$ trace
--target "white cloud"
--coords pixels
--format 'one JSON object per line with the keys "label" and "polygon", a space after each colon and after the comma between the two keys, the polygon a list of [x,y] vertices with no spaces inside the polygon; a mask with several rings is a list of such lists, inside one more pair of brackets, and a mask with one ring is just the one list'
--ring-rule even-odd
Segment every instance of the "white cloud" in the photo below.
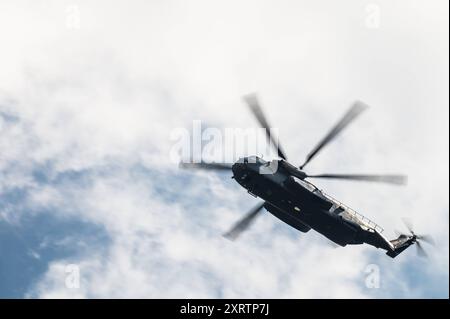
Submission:
{"label": "white cloud", "polygon": [[[51,297],[55,296],[104,298],[109,297],[253,297],[338,297],[347,296],[362,297],[361,286],[357,279],[361,276],[366,263],[363,253],[326,247],[305,236],[289,236],[266,227],[271,240],[259,240],[262,235],[257,226],[262,223],[268,224],[274,221],[268,216],[257,223],[255,229],[236,243],[231,243],[219,235],[230,223],[222,223],[219,214],[230,214],[229,207],[225,210],[214,210],[215,202],[197,205],[196,211],[182,211],[183,201],[175,203],[162,203],[152,191],[151,182],[146,181],[149,176],[131,176],[120,174],[111,178],[95,178],[92,186],[84,189],[70,189],[70,185],[61,188],[66,197],[65,203],[70,203],[77,206],[77,213],[81,212],[91,220],[105,226],[113,241],[105,254],[93,255],[89,254],[77,262],[83,279],[79,289],[68,290],[63,279],[67,276],[64,266],[74,262],[66,260],[54,262],[44,278],[30,296]],[[327,263],[322,261],[345,256],[339,263]],[[193,180],[185,186],[196,187]],[[201,187],[203,192],[207,192],[208,186]]]}
{"label": "white cloud", "polygon": [[[258,90],[272,124],[280,128],[280,138],[291,160],[297,164],[354,99],[362,99],[373,107],[310,165],[310,171],[373,172],[404,171],[411,179],[407,188],[332,182],[319,182],[327,191],[383,225],[391,235],[401,215],[414,217],[418,231],[433,233],[438,243],[421,273],[422,277],[448,276],[448,28],[448,4],[431,5],[423,1],[406,1],[402,5],[380,0],[380,29],[365,29],[365,3],[360,1],[305,3],[292,2],[229,1],[220,5],[209,1],[134,2],[133,6],[102,1],[76,1],[80,14],[80,29],[66,28],[68,2],[24,2],[23,7],[15,2],[1,3],[0,35],[9,50],[3,51],[0,65],[1,111],[20,119],[9,123],[0,116],[0,191],[25,187],[30,190],[30,205],[54,207],[55,214],[68,214],[105,227],[113,241],[103,252],[90,251],[75,260],[56,260],[31,292],[30,296],[51,297],[369,297],[375,294],[364,289],[364,267],[374,260],[370,247],[327,248],[319,235],[293,233],[267,213],[237,244],[224,241],[219,235],[254,202],[238,187],[225,188],[218,177],[199,175],[198,185],[168,164],[170,130],[199,119],[223,126],[249,127],[255,123],[239,101],[242,94]],[[65,172],[82,171],[89,181],[80,185],[73,181],[42,187],[32,178],[32,171],[46,167],[51,179]],[[396,268],[388,257],[376,258],[389,282],[409,264],[419,262],[410,250],[395,259]],[[83,279],[79,290],[68,290],[64,285],[64,264],[79,263]],[[136,164],[148,168],[147,174],[131,172]],[[168,202],[156,187],[176,196]],[[386,288],[375,296],[390,296],[393,292]],[[401,295],[409,296],[406,283]],[[178,181],[187,178],[187,186]]]}

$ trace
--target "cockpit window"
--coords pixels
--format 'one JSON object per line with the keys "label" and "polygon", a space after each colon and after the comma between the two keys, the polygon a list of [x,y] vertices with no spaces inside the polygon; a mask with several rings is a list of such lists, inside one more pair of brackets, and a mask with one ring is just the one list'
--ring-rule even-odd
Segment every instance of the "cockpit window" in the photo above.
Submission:
{"label": "cockpit window", "polygon": [[317,187],[310,183],[306,181],[300,179],[296,179],[296,181],[304,187],[308,189],[310,191],[317,194],[321,193],[319,189]]}
{"label": "cockpit window", "polygon": [[254,163],[258,163],[258,158],[255,156],[251,156],[247,157],[247,162],[251,164]]}
{"label": "cockpit window", "polygon": [[259,157],[255,156],[250,156],[246,158],[247,162],[247,163],[252,164],[264,164],[268,163],[268,162],[264,160]]}

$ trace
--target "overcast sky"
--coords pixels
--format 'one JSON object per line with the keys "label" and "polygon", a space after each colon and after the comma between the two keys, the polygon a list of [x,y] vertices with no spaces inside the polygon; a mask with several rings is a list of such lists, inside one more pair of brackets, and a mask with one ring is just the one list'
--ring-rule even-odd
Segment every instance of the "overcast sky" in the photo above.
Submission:
{"label": "overcast sky", "polygon": [[[33,1],[0,1],[0,251],[0,297],[127,298],[211,297],[302,298],[449,298],[449,196],[448,1],[403,0],[393,1],[279,1]],[[229,242],[220,235],[257,202],[226,174],[181,172],[170,159],[171,135],[176,128],[192,129],[192,120],[201,120],[205,127],[242,128],[257,126],[243,103],[242,95],[257,92],[291,162],[298,165],[354,100],[361,100],[371,106],[361,117],[307,166],[310,173],[404,173],[410,177],[406,187],[351,182],[319,181],[317,186],[383,226],[387,238],[395,238],[394,229],[404,230],[400,217],[413,218],[416,232],[433,234],[437,246],[427,248],[429,259],[418,258],[413,246],[393,260],[369,245],[335,248],[316,232],[299,233],[266,212],[237,242]],[[378,288],[370,284],[374,269],[380,278]],[[80,285],[71,285],[74,273],[79,273]]]}

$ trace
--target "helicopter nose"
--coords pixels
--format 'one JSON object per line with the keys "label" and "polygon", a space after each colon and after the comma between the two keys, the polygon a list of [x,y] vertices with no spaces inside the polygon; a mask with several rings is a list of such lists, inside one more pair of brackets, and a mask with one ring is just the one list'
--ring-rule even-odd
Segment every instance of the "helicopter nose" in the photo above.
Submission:
{"label": "helicopter nose", "polygon": [[245,188],[247,188],[250,178],[248,168],[246,163],[236,162],[238,163],[233,164],[232,167],[233,177],[239,184]]}
{"label": "helicopter nose", "polygon": [[245,164],[240,162],[237,162],[232,165],[232,167],[233,177],[235,178],[240,177],[245,169]]}

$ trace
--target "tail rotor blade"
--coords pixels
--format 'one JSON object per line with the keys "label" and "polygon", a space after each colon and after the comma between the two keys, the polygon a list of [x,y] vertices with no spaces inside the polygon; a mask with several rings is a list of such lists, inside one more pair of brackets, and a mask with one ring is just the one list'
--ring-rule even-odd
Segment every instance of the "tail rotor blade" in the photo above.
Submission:
{"label": "tail rotor blade", "polygon": [[426,257],[424,258],[428,257],[428,255],[425,250],[420,243],[421,242],[416,242],[417,252],[417,254],[421,257]]}
{"label": "tail rotor blade", "polygon": [[263,202],[256,206],[250,211],[240,220],[227,232],[223,235],[228,239],[233,240],[237,239],[242,232],[249,228],[249,226],[253,223],[255,219],[262,210],[263,207],[265,203]]}
{"label": "tail rotor blade", "polygon": [[360,101],[356,101],[340,120],[329,132],[316,146],[307,156],[305,162],[301,165],[300,169],[304,169],[303,168],[322,148],[328,144],[346,127],[360,114],[369,107]]}
{"label": "tail rotor blade", "polygon": [[432,236],[430,235],[417,235],[417,239],[418,239],[429,244],[433,246],[435,245],[435,242]]}
{"label": "tail rotor blade", "polygon": [[408,230],[410,232],[409,239],[413,241],[411,243],[416,245],[417,253],[420,257],[428,257],[428,255],[423,247],[421,242],[424,242],[434,246],[435,242],[431,235],[423,234],[416,234],[413,229],[414,229],[414,225],[412,220],[411,219],[406,217],[401,218],[405,226]]}
{"label": "tail rotor blade", "polygon": [[265,129],[266,136],[268,140],[271,144],[277,151],[279,157],[286,160],[286,157],[284,152],[277,140],[273,136],[270,129],[271,128],[264,114],[257,98],[256,94],[250,94],[245,96],[244,95],[244,100],[259,123],[261,127]]}
{"label": "tail rotor blade", "polygon": [[408,230],[411,234],[414,234],[413,228],[414,229],[412,220],[411,219],[406,217],[402,217],[402,220],[404,224]]}

